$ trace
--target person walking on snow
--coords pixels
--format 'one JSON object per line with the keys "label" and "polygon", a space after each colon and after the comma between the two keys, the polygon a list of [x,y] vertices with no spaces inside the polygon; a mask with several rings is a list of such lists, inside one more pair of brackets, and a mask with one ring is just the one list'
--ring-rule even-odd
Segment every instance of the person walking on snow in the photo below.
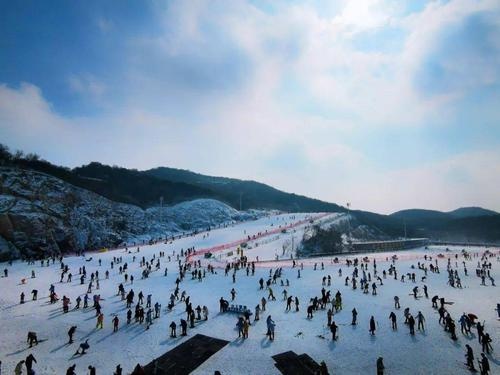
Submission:
{"label": "person walking on snow", "polygon": [[376,326],[375,321],[373,316],[371,316],[369,326],[369,332],[372,334],[370,335],[375,335]]}
{"label": "person walking on snow", "polygon": [[418,329],[419,330],[425,331],[424,325],[425,319],[420,310],[417,315]]}

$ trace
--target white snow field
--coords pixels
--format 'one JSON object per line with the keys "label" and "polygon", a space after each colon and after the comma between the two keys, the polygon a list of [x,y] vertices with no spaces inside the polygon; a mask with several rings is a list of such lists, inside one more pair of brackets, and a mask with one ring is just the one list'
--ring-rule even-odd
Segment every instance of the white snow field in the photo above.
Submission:
{"label": "white snow field", "polygon": [[[466,262],[469,276],[464,275],[460,247],[435,247],[398,252],[396,264],[398,276],[415,271],[417,282],[395,280],[389,275],[378,288],[378,295],[374,296],[344,285],[345,276],[352,274],[353,268],[346,265],[346,256],[339,257],[339,264],[333,264],[332,258],[297,260],[305,265],[299,280],[291,264],[292,240],[296,247],[311,217],[334,221],[337,215],[283,214],[263,218],[177,240],[172,243],[141,246],[139,253],[133,248],[97,253],[87,253],[85,257],[65,257],[63,262],[69,266],[74,281],[60,283],[60,267],[58,261],[48,267],[40,267],[40,261],[31,266],[18,260],[11,265],[0,263],[0,273],[7,267],[9,276],[0,278],[0,359],[2,363],[2,374],[13,374],[16,364],[32,352],[38,362],[33,366],[37,374],[64,374],[69,365],[76,364],[76,374],[88,374],[87,365],[95,365],[98,374],[112,374],[117,364],[121,364],[125,373],[130,373],[137,363],[144,365],[198,333],[230,341],[228,345],[211,357],[195,370],[193,374],[213,374],[216,369],[223,374],[280,374],[270,356],[291,350],[299,354],[306,353],[318,363],[325,361],[331,374],[376,374],[376,358],[383,356],[387,374],[468,374],[468,370],[464,364],[465,344],[471,344],[477,360],[481,352],[475,327],[470,337],[463,336],[457,323],[458,340],[454,342],[438,323],[438,314],[426,297],[415,299],[410,293],[416,284],[422,290],[424,271],[418,269],[417,262],[431,264],[423,258],[425,254],[439,260],[440,274],[429,272],[426,281],[430,297],[437,295],[455,303],[446,307],[456,322],[463,312],[476,314],[493,340],[493,353],[488,356],[493,374],[500,374],[500,326],[495,309],[500,300],[499,290],[488,281],[484,287],[475,272],[481,255],[487,250],[493,253],[487,260],[492,263],[491,276],[499,280],[499,248],[466,248],[474,257]],[[185,303],[179,302],[170,313],[165,311],[178,274],[177,260],[161,257],[161,270],[152,272],[149,278],[141,279],[140,257],[144,256],[148,261],[162,250],[168,256],[194,246],[196,251],[239,241],[267,230],[269,235],[247,242],[246,254],[250,260],[259,258],[254,276],[247,276],[245,270],[238,271],[233,285],[231,274],[224,276],[223,265],[234,257],[234,246],[213,253],[215,260],[205,259],[203,254],[192,256],[189,260],[215,264],[217,274],[207,273],[202,282],[192,280],[189,270],[179,288],[190,296],[193,307],[206,305],[210,311],[208,321],[197,322],[195,329],[188,329],[188,337],[170,338],[168,325],[174,320],[178,323],[185,315]],[[280,281],[272,286],[277,300],[268,302],[259,322],[251,323],[248,340],[238,339],[236,327],[237,315],[233,313],[219,313],[219,298],[231,300],[230,291],[233,286],[237,292],[235,303],[249,306],[252,310],[268,292],[259,288],[259,278],[267,281],[270,271],[283,266],[282,281],[290,280],[290,287],[280,287]],[[117,294],[118,283],[125,281],[117,268],[128,262],[129,274],[135,277],[134,283],[123,283],[127,292],[133,287],[136,297],[140,290],[162,304],[162,313],[149,330],[137,323],[126,324],[125,302]],[[321,295],[322,277],[332,276],[332,285],[325,288],[334,294],[338,291],[342,292],[343,309],[333,316],[339,328],[337,341],[332,341],[327,325],[326,310],[315,311],[313,320],[305,317],[310,298]],[[88,275],[99,269],[100,290],[92,290],[104,299],[101,303],[105,317],[103,329],[96,329],[95,310],[91,308],[74,310],[75,298],[85,294],[88,282],[81,286],[77,269],[86,266]],[[421,310],[426,319],[426,330],[411,336],[408,327],[403,324],[403,310],[406,306],[414,316]],[[376,258],[379,275],[390,267],[392,253],[369,254],[369,272],[373,275],[373,258]],[[461,277],[463,289],[448,286],[446,267],[448,256]],[[49,304],[49,287],[52,282],[60,299],[64,295],[72,299],[69,313],[63,313],[61,300],[55,304]],[[300,312],[286,312],[282,294],[283,289],[300,300]],[[265,319],[270,314],[276,323],[276,336],[274,341],[267,340]],[[27,331],[36,331],[40,340],[46,340],[30,349],[26,342]],[[89,338],[90,350],[83,356],[73,356],[79,344]],[[67,332],[71,325],[77,325],[74,344],[67,345]],[[398,331],[392,331],[388,315],[394,310],[398,319]],[[378,323],[375,337],[369,334],[368,327],[371,314]],[[120,319],[120,329],[114,334],[111,321],[116,313]],[[359,312],[357,326],[350,326],[352,308]],[[123,262],[110,270],[112,257],[123,257]],[[401,310],[393,309],[393,297],[400,296]],[[38,301],[32,301],[30,292],[39,289]],[[20,292],[26,294],[26,303],[19,304]],[[106,269],[110,271],[109,280],[104,279]],[[164,267],[168,267],[168,276],[164,276]],[[319,270],[312,270],[316,261]],[[31,279],[32,269],[37,278]],[[320,269],[322,260],[326,269]],[[342,278],[337,272],[342,268]],[[445,258],[436,257],[440,252]]]}

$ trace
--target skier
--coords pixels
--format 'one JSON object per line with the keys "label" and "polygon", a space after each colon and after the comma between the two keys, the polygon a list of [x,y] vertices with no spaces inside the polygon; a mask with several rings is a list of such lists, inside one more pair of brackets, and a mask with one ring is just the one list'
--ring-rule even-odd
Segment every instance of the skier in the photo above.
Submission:
{"label": "skier", "polygon": [[376,326],[375,321],[373,316],[371,316],[369,325],[370,329],[369,327],[369,333],[370,331],[371,335],[375,335]]}
{"label": "skier", "polygon": [[76,364],[74,364],[68,368],[66,372],[66,375],[76,375],[75,368],[76,368]]}
{"label": "skier", "polygon": [[313,309],[314,309],[313,305],[309,305],[307,309],[307,317],[308,319],[312,319],[313,317]]}
{"label": "skier", "polygon": [[485,333],[482,339],[482,350],[488,354],[490,353],[492,339],[490,337],[489,333]]}
{"label": "skier", "polygon": [[380,356],[377,360],[376,364],[377,370],[377,375],[383,375],[385,367],[383,363],[383,358],[381,357]]}
{"label": "skier", "polygon": [[186,336],[187,334],[187,321],[183,319],[182,318],[180,322],[181,324],[181,336]]}
{"label": "skier", "polygon": [[96,368],[93,366],[89,365],[88,367],[89,373],[89,375],[96,375]]}
{"label": "skier", "polygon": [[[75,353],[75,355],[81,354],[80,355],[86,354],[86,350],[88,350],[90,346],[88,343],[88,339],[83,343],[81,343],[79,347]],[[78,351],[81,349],[81,352]]]}
{"label": "skier", "polygon": [[26,361],[22,360],[16,364],[14,371],[14,375],[22,375],[23,370],[22,369]]}
{"label": "skier", "polygon": [[414,328],[415,324],[415,320],[413,316],[410,314],[409,313],[408,322],[409,327],[410,331],[410,334],[413,335],[415,334]]}
{"label": "skier", "polygon": [[275,322],[272,319],[271,315],[269,315],[266,320],[267,328],[267,335],[272,342],[274,339]]}
{"label": "skier", "polygon": [[25,361],[25,365],[27,370],[27,374],[29,375],[34,374],[34,371],[32,370],[33,364],[33,362],[38,363],[33,355],[34,354],[30,354],[26,357]]}
{"label": "skier", "polygon": [[392,328],[393,330],[397,330],[397,320],[396,316],[394,312],[391,312],[389,316],[389,318],[391,321]]}
{"label": "skier", "polygon": [[76,330],[77,326],[71,326],[69,330],[68,329],[68,333],[69,339],[68,344],[72,344],[73,342],[73,336]]}
{"label": "skier", "polygon": [[118,330],[119,320],[118,316],[115,316],[112,321],[113,323],[113,332],[117,332]]}
{"label": "skier", "polygon": [[424,325],[425,319],[420,310],[417,315],[418,329],[419,330],[425,331]]}
{"label": "skier", "polygon": [[399,309],[400,307],[399,298],[400,297],[396,296],[394,298],[394,303],[395,309]]}
{"label": "skier", "polygon": [[97,317],[96,329],[98,328],[103,329],[103,326],[104,314],[101,312]]}
{"label": "skier", "polygon": [[[152,310],[153,309],[149,308],[146,313],[146,329],[150,329],[149,328],[152,323]],[[194,316],[194,313],[193,314]]]}
{"label": "skier", "polygon": [[36,332],[29,331],[27,337],[27,341],[29,344],[30,349],[33,345],[33,342],[36,345],[38,345],[37,335]]}
{"label": "skier", "polygon": [[337,338],[336,334],[338,326],[336,325],[335,321],[332,321],[330,325],[330,329],[332,334],[332,340],[337,340]]}
{"label": "skier", "polygon": [[331,309],[328,309],[327,314],[327,326],[330,326],[332,321],[333,313]]}
{"label": "skier", "polygon": [[472,348],[467,344],[465,345],[467,351],[465,356],[467,361],[466,365],[470,368],[468,369],[475,372],[476,370],[474,366],[474,356]]}
{"label": "skier", "polygon": [[357,316],[358,314],[356,309],[354,308],[353,307],[352,314],[352,321],[351,325],[356,325],[357,323]]}
{"label": "skier", "polygon": [[171,330],[170,337],[172,338],[176,338],[176,324],[173,320],[169,326]]}
{"label": "skier", "polygon": [[481,352],[481,360],[479,361],[480,373],[482,375],[489,375],[490,371],[490,368],[489,361],[483,352],[482,354]]}
{"label": "skier", "polygon": [[203,316],[205,321],[208,320],[209,311],[208,310],[207,306],[204,305],[202,309]]}

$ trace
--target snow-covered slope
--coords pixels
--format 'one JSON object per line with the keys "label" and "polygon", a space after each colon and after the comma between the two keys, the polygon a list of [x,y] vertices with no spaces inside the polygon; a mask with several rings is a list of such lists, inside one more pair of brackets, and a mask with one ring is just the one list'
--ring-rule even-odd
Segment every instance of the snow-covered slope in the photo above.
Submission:
{"label": "snow-covered slope", "polygon": [[[337,264],[331,257],[299,259],[295,269],[288,256],[275,262],[276,250],[280,255],[285,236],[300,236],[303,225],[279,234],[280,240],[265,243],[265,236],[244,252],[252,261],[257,255],[263,262],[257,263],[254,276],[242,268],[225,276],[223,269],[230,249],[218,252],[225,257],[220,265],[202,257],[216,266],[215,274],[208,271],[202,281],[191,278],[189,270],[179,286],[180,292],[185,291],[193,306],[207,306],[209,313],[208,321],[196,320],[194,328],[188,328],[187,337],[169,338],[169,324],[186,318],[185,303],[178,300],[170,312],[166,308],[170,294],[174,292],[179,275],[177,257],[181,249],[193,247],[198,251],[205,248],[219,246],[302,221],[312,214],[275,215],[222,228],[181,238],[167,244],[158,243],[127,251],[122,249],[80,257],[68,256],[62,260],[74,277],[71,282],[59,282],[61,273],[59,261],[42,266],[39,261],[32,265],[20,261],[0,265],[0,270],[8,269],[8,277],[0,277],[0,357],[3,373],[12,374],[16,365],[32,353],[37,360],[34,369],[38,375],[60,375],[74,363],[78,375],[86,374],[89,365],[96,366],[98,374],[112,374],[116,365],[120,364],[128,375],[137,363],[146,364],[199,333],[231,342],[193,371],[194,375],[213,375],[216,369],[223,374],[240,375],[253,374],[280,375],[271,356],[291,350],[298,354],[307,353],[315,362],[325,361],[331,374],[375,374],[376,359],[383,356],[387,375],[471,374],[464,364],[465,344],[471,345],[476,357],[476,368],[481,351],[475,326],[470,335],[461,334],[458,320],[463,312],[476,314],[492,338],[493,352],[488,355],[492,374],[500,374],[500,327],[497,318],[498,287],[493,287],[488,279],[484,286],[474,270],[486,248],[466,248],[473,258],[463,259],[461,248],[434,246],[424,249],[397,252],[397,260],[391,261],[392,252],[368,254],[367,273],[374,282],[375,259],[379,276],[393,266],[398,270],[397,279],[389,275],[377,284],[377,296],[345,285],[345,277],[352,278],[354,267],[346,264],[346,258],[353,260],[354,256],[340,256]],[[277,300],[269,299],[259,321],[252,321],[248,339],[240,339],[235,325],[238,315],[233,313],[219,313],[219,300],[221,296],[229,300],[232,287],[237,291],[234,303],[253,307],[268,297],[269,289],[259,289],[259,278],[266,280],[278,267],[283,267],[282,277],[271,285]],[[132,310],[137,302],[137,293],[152,294],[152,304],[162,303],[161,314],[149,329],[134,320],[127,325],[125,303],[117,293],[117,287],[122,282],[127,293],[133,288],[136,294]],[[306,311],[311,298],[321,295],[322,287],[334,294],[338,291],[342,294],[343,308],[334,314],[333,319],[339,327],[337,341],[333,341],[327,323],[327,309],[318,309],[309,320]],[[104,317],[104,329],[97,329],[95,311],[92,307],[75,309],[76,297],[86,295],[89,279],[81,286],[78,272],[85,265],[88,274],[99,272],[100,288],[89,295],[100,294]],[[430,300],[435,295],[445,298],[447,310],[455,320],[458,340],[453,341],[439,322],[439,315]],[[403,320],[405,307],[415,316],[420,310],[425,318],[425,330],[411,335]],[[58,296],[71,298],[69,313],[63,313],[61,300],[54,304],[49,304],[48,289],[52,283]],[[490,248],[491,276],[498,281],[500,260],[498,248]],[[462,280],[463,288],[452,288],[448,283],[447,260]],[[148,278],[140,278],[144,268],[139,260],[143,257],[151,264],[161,262],[159,270],[152,272]],[[300,301],[300,311],[286,311],[283,290]],[[276,324],[275,341],[266,338],[266,318],[270,315]],[[43,342],[30,348],[26,342],[27,331],[35,331]],[[117,264],[111,269],[111,263],[116,257],[123,258],[121,265],[128,264],[127,283]],[[90,348],[84,356],[73,355],[80,344],[88,339]],[[418,267],[419,263],[427,267],[438,264],[441,273],[426,272]],[[397,315],[398,329],[392,330],[388,317],[392,310]],[[73,325],[77,327],[73,344],[68,344],[67,330]],[[371,315],[376,321],[376,333],[373,337],[368,331]],[[358,325],[351,326],[351,312],[354,307],[358,312]],[[116,314],[120,320],[118,331],[114,333],[111,321]],[[401,309],[394,309],[394,296],[400,296]],[[32,301],[30,293],[34,288],[39,291],[38,300]],[[416,273],[416,283],[407,280],[407,273]],[[415,286],[419,287],[418,299],[410,294]],[[20,304],[19,297],[22,291],[26,296],[26,303]],[[429,299],[422,295],[424,284],[428,287]],[[331,276],[331,285],[324,285],[322,279]],[[335,222],[335,215],[324,218]],[[37,278],[30,278],[32,269]],[[464,264],[468,269],[468,276],[464,272]],[[107,270],[110,278],[103,276]]]}
{"label": "snow-covered slope", "polygon": [[248,219],[259,216],[260,212],[242,213],[217,200],[203,199],[182,203],[171,207],[143,209],[137,206],[113,202],[87,190],[81,189],[46,174],[13,168],[0,168],[0,259],[23,256],[35,256],[39,253],[54,253],[114,246],[137,238],[153,238],[216,226],[228,222]]}

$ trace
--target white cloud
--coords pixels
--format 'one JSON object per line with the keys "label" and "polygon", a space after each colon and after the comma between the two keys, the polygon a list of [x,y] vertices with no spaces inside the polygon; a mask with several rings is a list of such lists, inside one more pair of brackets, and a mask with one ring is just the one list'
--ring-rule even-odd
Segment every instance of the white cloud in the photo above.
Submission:
{"label": "white cloud", "polygon": [[[422,62],[435,49],[438,36],[451,25],[458,24],[472,14],[500,8],[498,2],[455,0],[447,2],[431,2],[422,12],[401,16],[401,8],[396,1],[367,1],[347,1],[337,13],[325,14],[308,4],[277,3],[276,12],[268,13],[244,2],[176,2],[157,9],[161,22],[161,34],[128,40],[127,72],[121,92],[124,100],[115,107],[108,104],[106,113],[88,117],[65,117],[57,113],[36,86],[25,84],[16,89],[0,85],[0,136],[13,141],[13,146],[37,152],[54,161],[63,159],[74,165],[93,160],[139,168],[167,165],[208,173],[265,181],[282,189],[341,203],[352,201],[355,207],[387,212],[411,206],[448,209],[467,204],[479,204],[498,209],[500,205],[483,165],[489,158],[500,164],[499,152],[468,153],[407,170],[381,170],[370,163],[371,155],[350,145],[347,139],[366,130],[383,137],[386,128],[426,127],[429,119],[438,119],[449,126],[456,109],[452,104],[464,94],[460,90],[424,98],[415,88],[413,80]],[[354,35],[381,29],[388,25],[404,30],[407,37],[400,50],[389,53],[356,48],[352,43]],[[93,100],[96,105],[103,105],[111,88],[91,73],[68,76],[68,84],[74,93]],[[293,107],[277,94],[291,78],[297,83],[298,96],[306,97],[314,104],[311,111]],[[190,68],[206,82],[206,88],[183,80],[191,79]],[[488,84],[497,78],[494,74],[487,74],[474,85]],[[289,156],[285,163],[280,162],[280,152]],[[246,69],[236,69],[241,62]]]}
{"label": "white cloud", "polygon": [[96,77],[90,74],[83,74],[77,75],[75,74],[68,77],[68,85],[72,91],[81,95],[87,96],[95,100],[100,99],[105,92],[107,88],[105,84],[97,79]]}

